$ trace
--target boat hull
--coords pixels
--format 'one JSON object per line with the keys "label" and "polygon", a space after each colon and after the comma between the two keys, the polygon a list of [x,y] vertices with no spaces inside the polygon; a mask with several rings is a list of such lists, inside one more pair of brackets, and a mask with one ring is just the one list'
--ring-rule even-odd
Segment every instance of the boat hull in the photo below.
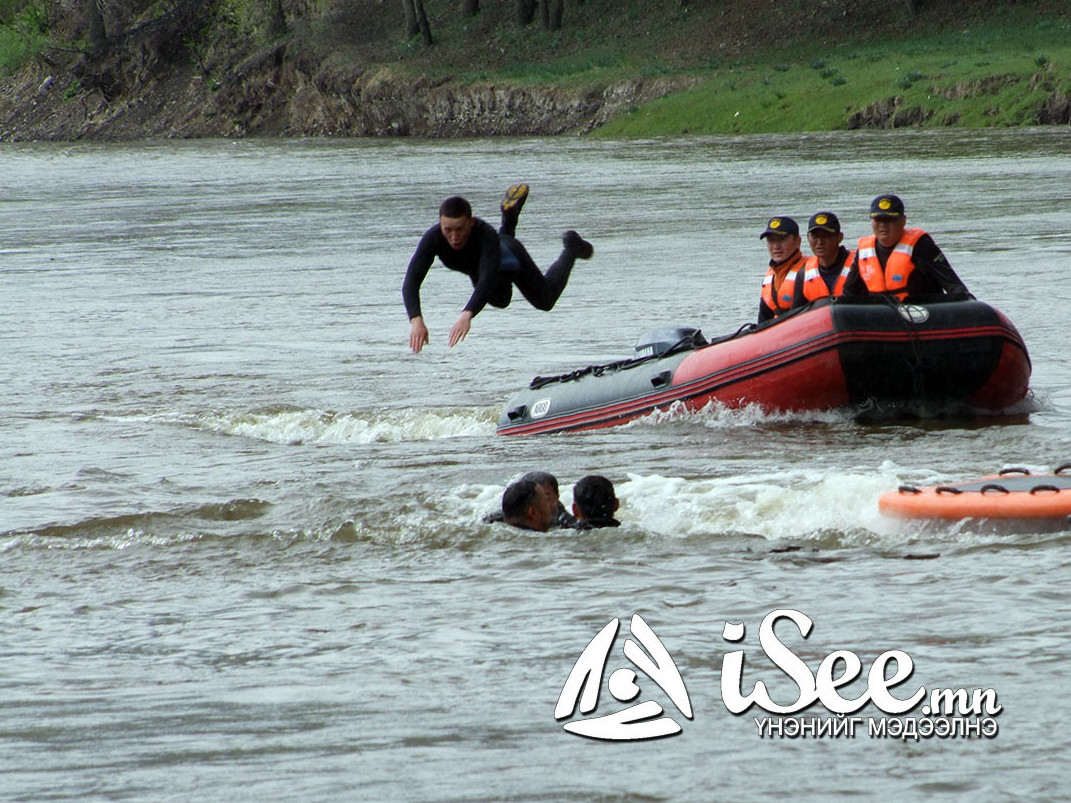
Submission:
{"label": "boat hull", "polygon": [[538,379],[508,401],[499,419],[498,433],[515,435],[609,427],[676,405],[695,410],[715,401],[731,408],[754,404],[768,411],[822,410],[863,403],[959,404],[984,413],[1005,413],[1022,401],[1028,390],[1030,363],[1027,348],[1012,324],[997,310],[976,300],[938,301],[905,305],[883,301],[819,303],[767,325],[705,346],[659,357],[630,360],[610,366],[596,366],[546,380]]}

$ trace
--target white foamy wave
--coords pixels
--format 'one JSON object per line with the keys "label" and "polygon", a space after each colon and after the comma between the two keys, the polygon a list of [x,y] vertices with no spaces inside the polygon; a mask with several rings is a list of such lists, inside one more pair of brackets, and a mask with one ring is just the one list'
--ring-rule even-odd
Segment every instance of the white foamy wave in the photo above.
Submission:
{"label": "white foamy wave", "polygon": [[652,532],[681,536],[738,532],[761,535],[771,539],[808,537],[828,531],[868,533],[872,536],[896,534],[896,526],[878,512],[877,501],[881,494],[897,487],[899,481],[893,467],[884,465],[879,471],[862,473],[838,472],[817,476],[801,471],[782,472],[775,476],[744,475],[705,479],[688,479],[677,477],[630,475],[628,482],[617,484],[617,494],[622,503],[622,519]]}
{"label": "white foamy wave", "polygon": [[[899,486],[903,469],[888,463],[873,471],[840,472],[817,475],[801,470],[780,472],[773,476],[755,474],[708,478],[699,478],[630,474],[627,480],[615,482],[615,492],[621,504],[617,517],[626,529],[665,537],[719,536],[729,533],[757,535],[772,541],[785,538],[827,541],[829,532],[839,533],[836,540],[843,545],[861,546],[879,542],[890,547],[908,537],[899,523],[878,513],[878,496]],[[484,515],[498,509],[504,485],[464,485],[429,502],[439,516],[459,522],[479,521]],[[572,509],[572,484],[561,484],[561,500],[567,509]]]}
{"label": "white foamy wave", "polygon": [[749,404],[733,408],[721,402],[711,401],[699,410],[693,411],[678,401],[666,409],[657,411],[631,422],[628,426],[655,426],[669,422],[686,421],[698,423],[711,429],[748,427],[768,423],[792,423],[803,422],[836,424],[850,421],[852,417],[850,410],[843,408],[821,411],[771,412],[756,404]]}
{"label": "white foamy wave", "polygon": [[431,408],[390,410],[364,413],[338,413],[315,410],[281,410],[241,413],[222,413],[199,416],[196,423],[198,427],[219,433],[290,445],[388,442],[434,440],[449,438],[494,435],[496,418],[492,411],[478,408]]}

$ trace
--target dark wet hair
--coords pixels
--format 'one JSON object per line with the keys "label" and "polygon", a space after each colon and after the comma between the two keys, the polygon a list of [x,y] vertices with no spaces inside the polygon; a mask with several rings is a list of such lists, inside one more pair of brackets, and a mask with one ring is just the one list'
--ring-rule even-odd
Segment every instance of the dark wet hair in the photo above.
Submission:
{"label": "dark wet hair", "polygon": [[465,218],[472,217],[472,209],[470,203],[464,198],[460,196],[451,196],[442,203],[439,210],[440,217],[455,218]]}
{"label": "dark wet hair", "polygon": [[536,484],[552,488],[555,494],[559,495],[559,486],[557,478],[551,473],[544,471],[531,471],[522,476],[521,480],[528,480]]}
{"label": "dark wet hair", "polygon": [[522,519],[528,507],[537,503],[538,497],[538,484],[532,480],[523,478],[507,486],[502,497],[502,511],[505,519],[508,523],[511,519]]}
{"label": "dark wet hair", "polygon": [[615,511],[615,505],[617,501],[613,485],[610,480],[600,475],[588,475],[578,480],[574,487],[573,494],[574,501],[582,517],[588,519],[606,519],[611,517]]}

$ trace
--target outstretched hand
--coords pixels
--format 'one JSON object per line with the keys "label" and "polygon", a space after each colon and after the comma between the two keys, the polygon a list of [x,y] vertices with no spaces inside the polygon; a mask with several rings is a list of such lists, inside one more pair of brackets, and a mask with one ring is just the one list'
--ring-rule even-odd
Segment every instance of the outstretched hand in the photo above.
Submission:
{"label": "outstretched hand", "polygon": [[429,342],[429,333],[420,315],[411,319],[411,327],[409,339],[409,344],[413,353],[418,353],[422,350],[423,346]]}
{"label": "outstretched hand", "polygon": [[449,346],[452,347],[464,340],[471,327],[472,313],[468,310],[464,310],[455,323],[451,330],[449,340]]}

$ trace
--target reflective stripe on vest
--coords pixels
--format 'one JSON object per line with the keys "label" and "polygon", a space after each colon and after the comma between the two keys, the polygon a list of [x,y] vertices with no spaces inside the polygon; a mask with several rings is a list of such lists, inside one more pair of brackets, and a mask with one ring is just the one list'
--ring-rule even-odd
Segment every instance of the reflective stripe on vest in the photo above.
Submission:
{"label": "reflective stripe on vest", "polygon": [[913,260],[913,251],[916,244],[926,232],[921,229],[905,229],[902,239],[892,248],[883,271],[876,253],[876,236],[870,235],[860,239],[858,245],[858,257],[860,274],[870,292],[895,295],[901,301],[907,294],[906,289],[909,278],[915,266]]}
{"label": "reflective stripe on vest", "polygon": [[805,267],[803,293],[807,301],[812,301],[829,296],[838,297],[842,295],[844,286],[848,275],[854,263],[856,251],[849,251],[841,270],[834,284],[833,293],[830,292],[826,283],[820,272],[818,258],[814,256],[808,258]]}

